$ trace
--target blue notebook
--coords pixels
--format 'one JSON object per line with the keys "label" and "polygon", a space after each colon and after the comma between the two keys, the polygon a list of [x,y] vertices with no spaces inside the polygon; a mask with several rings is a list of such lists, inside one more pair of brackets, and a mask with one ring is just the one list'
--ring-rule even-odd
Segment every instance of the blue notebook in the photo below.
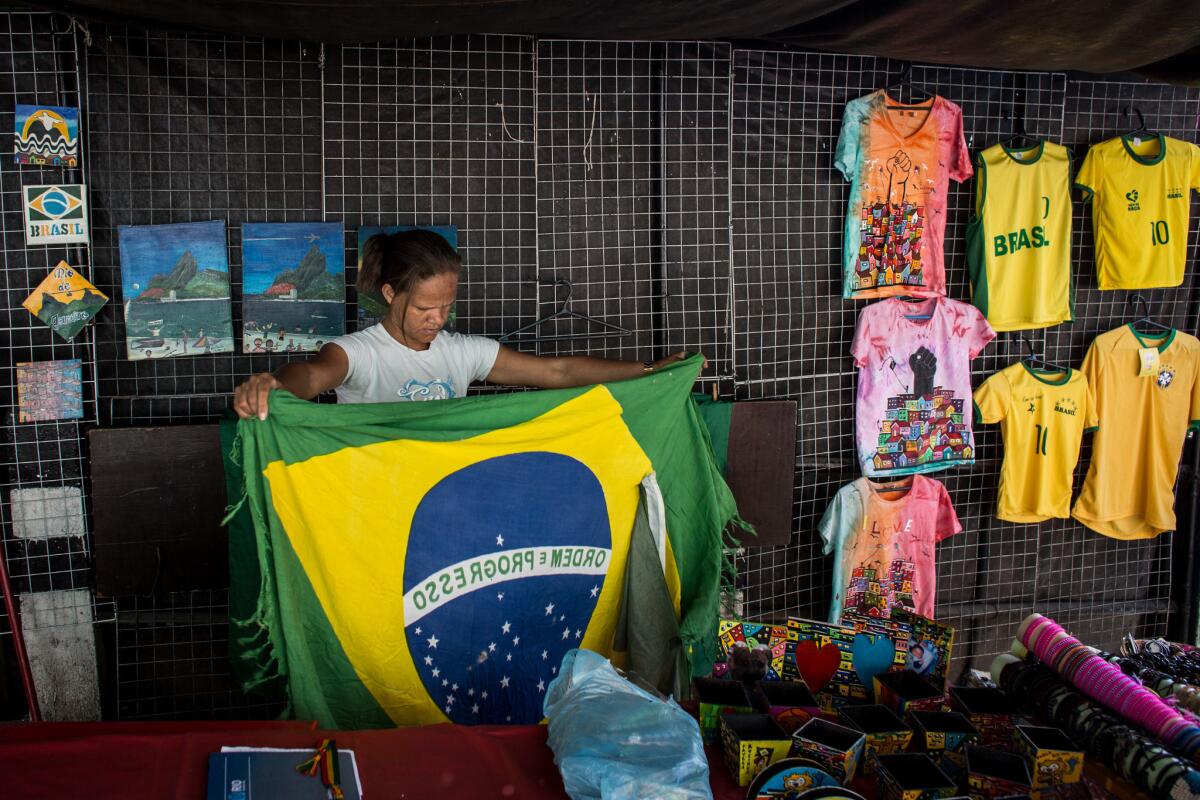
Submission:
{"label": "blue notebook", "polygon": [[[297,749],[275,749],[237,748],[210,755],[206,800],[318,800],[327,800],[327,791],[317,776],[310,777],[297,772],[295,767],[313,755],[313,750]],[[339,750],[338,755],[341,785],[346,800],[361,800],[362,796],[356,763],[353,751]]]}

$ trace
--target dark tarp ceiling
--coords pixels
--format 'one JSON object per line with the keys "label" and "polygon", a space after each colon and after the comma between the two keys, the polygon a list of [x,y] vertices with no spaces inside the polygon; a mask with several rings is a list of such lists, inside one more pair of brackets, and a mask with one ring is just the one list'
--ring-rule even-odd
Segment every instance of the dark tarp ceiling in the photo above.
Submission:
{"label": "dark tarp ceiling", "polygon": [[195,0],[191,2],[147,2],[143,0],[69,0],[35,5],[85,18],[130,20],[195,29],[287,39],[333,42],[365,42],[404,37],[466,33],[516,33],[574,38],[697,39],[758,39],[820,50],[987,68],[1042,70],[1076,70],[1097,73],[1135,71],[1159,80],[1200,85],[1200,0],[1144,0],[1140,2],[1093,2],[1074,0],[936,2],[932,0],[818,2],[814,0],[719,0],[715,3],[674,0],[468,0],[464,2],[392,2],[359,0]]}

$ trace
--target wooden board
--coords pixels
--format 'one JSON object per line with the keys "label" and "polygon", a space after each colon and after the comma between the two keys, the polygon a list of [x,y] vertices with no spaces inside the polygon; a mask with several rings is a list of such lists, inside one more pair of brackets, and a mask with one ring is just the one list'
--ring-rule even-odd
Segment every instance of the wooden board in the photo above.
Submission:
{"label": "wooden board", "polygon": [[726,479],[737,501],[741,517],[755,526],[758,536],[743,536],[742,545],[749,547],[784,545],[790,542],[793,530],[793,504],[796,455],[796,425],[797,405],[795,401],[734,402],[730,427]]}
{"label": "wooden board", "polygon": [[110,596],[228,587],[227,532],[220,525],[226,503],[218,425],[209,425],[144,428],[92,429],[89,434],[94,530],[96,593]]}

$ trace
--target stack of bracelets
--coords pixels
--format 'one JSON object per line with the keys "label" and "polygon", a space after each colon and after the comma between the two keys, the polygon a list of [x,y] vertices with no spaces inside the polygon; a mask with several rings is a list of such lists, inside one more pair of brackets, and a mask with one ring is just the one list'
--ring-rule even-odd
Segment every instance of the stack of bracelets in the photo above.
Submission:
{"label": "stack of bracelets", "polygon": [[1154,797],[1170,800],[1195,800],[1200,797],[1200,773],[1188,762],[1175,756],[1159,743],[1124,722],[1106,709],[1065,684],[1061,676],[1044,665],[1031,661],[1023,661],[1013,654],[1002,654],[992,663],[992,676],[1006,696],[1049,723],[1062,729],[1092,757],[1108,765],[1117,773]]}
{"label": "stack of bracelets", "polygon": [[1018,640],[1042,662],[1084,693],[1151,735],[1173,752],[1195,763],[1200,763],[1200,727],[1153,692],[1096,654],[1094,650],[1068,634],[1052,620],[1039,614],[1031,614],[1018,629]]}
{"label": "stack of bracelets", "polygon": [[1196,685],[1178,680],[1175,675],[1166,673],[1145,664],[1144,659],[1111,654],[1100,651],[1098,655],[1119,668],[1126,674],[1134,678],[1163,698],[1174,701],[1191,716],[1193,723],[1200,723],[1196,716],[1196,712],[1200,712],[1200,689]]}

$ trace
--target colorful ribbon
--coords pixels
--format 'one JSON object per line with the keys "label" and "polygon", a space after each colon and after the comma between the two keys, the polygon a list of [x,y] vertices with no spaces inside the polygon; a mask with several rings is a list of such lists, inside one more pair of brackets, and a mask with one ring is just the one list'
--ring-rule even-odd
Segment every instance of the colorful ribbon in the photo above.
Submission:
{"label": "colorful ribbon", "polygon": [[327,738],[323,740],[312,757],[296,767],[297,771],[310,777],[319,774],[323,784],[327,789],[330,800],[344,800],[344,794],[340,786],[340,772],[338,755],[335,741]]}

